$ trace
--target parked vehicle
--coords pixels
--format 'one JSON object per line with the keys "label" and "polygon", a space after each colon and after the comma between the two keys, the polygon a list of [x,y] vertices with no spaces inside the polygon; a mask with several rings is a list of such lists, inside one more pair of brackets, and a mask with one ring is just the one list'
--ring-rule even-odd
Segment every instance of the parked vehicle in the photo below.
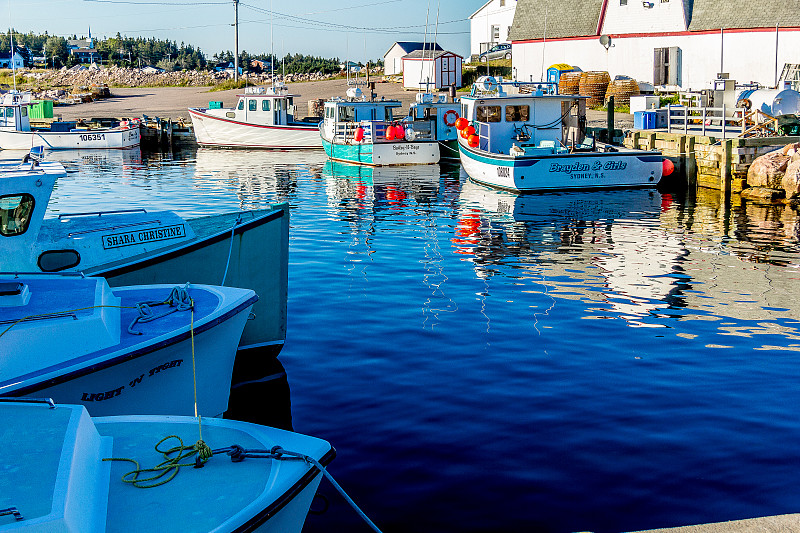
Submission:
{"label": "parked vehicle", "polygon": [[488,50],[484,52],[479,55],[479,59],[484,62],[490,60],[507,59],[511,59],[512,53],[511,44],[499,44],[494,46]]}

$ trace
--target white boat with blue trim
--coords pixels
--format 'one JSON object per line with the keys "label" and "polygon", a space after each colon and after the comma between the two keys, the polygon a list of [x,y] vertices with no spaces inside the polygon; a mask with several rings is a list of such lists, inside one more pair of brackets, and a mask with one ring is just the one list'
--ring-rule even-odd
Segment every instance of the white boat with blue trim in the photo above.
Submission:
{"label": "white boat with blue trim", "polygon": [[319,120],[315,118],[296,120],[297,108],[293,100],[300,95],[290,94],[286,86],[281,84],[268,87],[250,87],[245,89],[245,93],[239,96],[237,104],[234,108],[189,108],[196,139],[201,146],[277,149],[322,149],[318,128]]}
{"label": "white boat with blue trim", "polygon": [[[0,532],[64,531],[94,533],[110,531],[135,533],[171,531],[231,533],[235,532],[300,533],[326,466],[335,458],[335,451],[328,442],[317,438],[245,422],[207,418],[175,416],[129,416],[91,417],[82,406],[27,401],[0,402],[0,444],[3,450],[3,474],[0,478]],[[166,463],[160,472],[151,469],[159,463]],[[202,467],[183,466],[199,463]]]}
{"label": "white boat with blue trim", "polygon": [[177,284],[190,280],[196,283],[248,287],[256,291],[260,300],[254,305],[254,318],[248,322],[241,340],[241,348],[258,348],[281,349],[286,336],[289,212],[287,204],[278,204],[269,209],[238,212],[187,219],[169,211],[148,211],[144,209],[67,213],[45,219],[49,199],[57,179],[67,174],[60,163],[38,160],[42,155],[40,150],[25,156],[26,162],[0,162],[0,242],[4,251],[0,256],[0,271],[27,272],[59,272],[70,271],[106,277],[112,286],[160,283]]}
{"label": "white boat with blue trim", "polygon": [[95,416],[125,414],[173,414],[219,416],[227,409],[234,359],[241,334],[257,295],[252,290],[202,285],[147,285],[110,288],[104,278],[61,274],[2,274],[0,278],[0,354],[0,396],[48,396],[60,402],[82,404]]}
{"label": "white boat with blue trim", "polygon": [[575,95],[559,95],[555,87],[545,83],[533,84],[483,77],[473,86],[470,96],[461,97],[461,115],[465,120],[456,126],[466,134],[458,136],[461,163],[471,179],[494,187],[521,192],[554,190],[656,187],[662,176],[663,158],[659,152],[629,149],[600,143],[586,136],[586,98]]}
{"label": "white boat with blue trim", "polygon": [[114,128],[79,128],[75,122],[54,123],[47,127],[31,127],[28,107],[31,103],[30,93],[8,92],[2,96],[0,103],[0,149],[27,150],[37,146],[42,146],[50,150],[99,149],[114,149],[134,147],[140,144],[140,136],[139,125],[125,122]]}
{"label": "white boat with blue trim", "polygon": [[376,166],[428,164],[438,163],[440,158],[439,146],[430,120],[411,121],[398,111],[403,107],[400,100],[376,100],[374,96],[367,100],[358,86],[347,89],[347,98],[334,98],[326,101],[324,108],[325,115],[320,130],[323,148],[328,156],[333,160]]}

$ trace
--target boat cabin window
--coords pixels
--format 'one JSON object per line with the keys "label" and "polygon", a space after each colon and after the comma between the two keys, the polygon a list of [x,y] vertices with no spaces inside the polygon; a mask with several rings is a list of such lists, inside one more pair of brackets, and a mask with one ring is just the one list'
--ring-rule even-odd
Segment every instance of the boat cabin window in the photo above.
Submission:
{"label": "boat cabin window", "polygon": [[8,118],[14,118],[14,108],[12,107],[8,107],[6,108],[5,109],[5,116]]}
{"label": "boat cabin window", "polygon": [[26,117],[27,115],[27,107],[22,107],[21,106],[20,111],[22,117]]}
{"label": "boat cabin window", "polygon": [[342,122],[353,122],[355,119],[355,110],[354,106],[340,106],[339,109],[339,116],[338,120]]}
{"label": "boat cabin window", "polygon": [[501,111],[501,106],[477,106],[476,111],[476,120],[480,122],[501,122],[502,118]]}
{"label": "boat cabin window", "polygon": [[506,121],[508,122],[529,121],[529,105],[507,105],[506,108]]}
{"label": "boat cabin window", "polygon": [[35,202],[33,196],[24,193],[22,194],[0,196],[0,235],[8,237],[23,234],[27,229],[30,222]]}
{"label": "boat cabin window", "polygon": [[253,99],[249,99],[251,100],[248,100],[248,110],[251,111],[257,111],[257,100]]}
{"label": "boat cabin window", "polygon": [[243,99],[239,101],[238,106],[237,105],[238,110],[243,110],[244,108],[244,101]]}
{"label": "boat cabin window", "polygon": [[385,107],[385,116],[384,120],[387,122],[391,122],[394,121],[393,110],[393,109],[389,107]]}
{"label": "boat cabin window", "polygon": [[262,102],[262,111],[270,111],[270,103],[269,99],[263,99]]}
{"label": "boat cabin window", "polygon": [[283,100],[279,99],[275,99],[274,104],[274,110],[283,110],[284,106],[283,105]]}

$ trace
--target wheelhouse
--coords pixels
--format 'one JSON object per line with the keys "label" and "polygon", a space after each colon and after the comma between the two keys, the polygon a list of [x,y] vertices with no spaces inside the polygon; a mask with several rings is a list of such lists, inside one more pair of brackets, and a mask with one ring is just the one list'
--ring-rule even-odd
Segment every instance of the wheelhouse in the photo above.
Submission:
{"label": "wheelhouse", "polygon": [[240,95],[237,103],[233,110],[226,111],[226,117],[241,122],[264,125],[275,126],[288,125],[295,122],[296,108],[294,104],[294,98],[300,95],[289,94],[287,86],[280,85],[266,88],[258,87],[246,89],[245,94]]}

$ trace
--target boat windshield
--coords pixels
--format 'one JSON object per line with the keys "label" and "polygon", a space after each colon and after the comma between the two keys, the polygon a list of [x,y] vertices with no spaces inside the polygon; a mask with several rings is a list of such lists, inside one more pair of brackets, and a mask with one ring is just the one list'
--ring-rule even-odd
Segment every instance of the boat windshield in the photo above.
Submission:
{"label": "boat windshield", "polygon": [[8,237],[23,234],[27,229],[30,222],[35,202],[32,195],[24,194],[0,196],[0,235]]}

